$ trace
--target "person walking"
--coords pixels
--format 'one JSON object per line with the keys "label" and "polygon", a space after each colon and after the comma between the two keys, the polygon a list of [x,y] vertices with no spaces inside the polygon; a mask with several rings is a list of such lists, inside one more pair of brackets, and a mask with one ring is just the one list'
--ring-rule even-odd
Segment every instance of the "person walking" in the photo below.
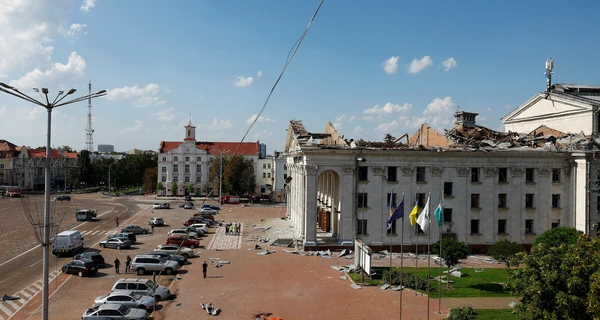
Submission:
{"label": "person walking", "polygon": [[117,274],[119,274],[120,261],[117,256],[114,261],[114,265],[116,273]]}
{"label": "person walking", "polygon": [[154,233],[154,227],[155,227],[153,222],[151,222],[150,225],[152,233]]}
{"label": "person walking", "polygon": [[116,226],[118,229],[119,225],[119,220],[117,216],[115,220],[116,222]]}
{"label": "person walking", "polygon": [[125,263],[125,272],[128,273],[130,272],[131,257],[128,255],[127,255]]}
{"label": "person walking", "polygon": [[202,266],[203,274],[203,278],[206,278],[207,273],[207,269],[208,265],[206,261],[205,260]]}

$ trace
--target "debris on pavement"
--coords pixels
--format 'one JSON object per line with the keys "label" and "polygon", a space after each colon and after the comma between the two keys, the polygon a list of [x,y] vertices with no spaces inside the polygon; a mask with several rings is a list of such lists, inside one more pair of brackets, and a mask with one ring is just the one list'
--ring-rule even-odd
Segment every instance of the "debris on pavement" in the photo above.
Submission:
{"label": "debris on pavement", "polygon": [[201,303],[201,305],[202,309],[206,310],[209,315],[217,316],[220,314],[221,310],[220,308],[214,308],[212,305],[212,303],[208,304],[205,304]]}
{"label": "debris on pavement", "polygon": [[177,276],[174,277],[169,279],[169,281],[177,281],[181,280],[181,277]]}
{"label": "debris on pavement", "polygon": [[389,283],[385,282],[384,284],[380,286],[379,290],[386,290],[391,287]]}
{"label": "debris on pavement", "polygon": [[4,294],[1,298],[0,300],[2,301],[6,301],[15,300],[22,299],[18,296],[9,296],[6,294]]}
{"label": "debris on pavement", "polygon": [[338,257],[341,257],[352,254],[352,250],[347,249],[343,249],[338,255]]}
{"label": "debris on pavement", "polygon": [[361,286],[358,285],[353,283],[353,284],[350,285],[350,287],[352,287],[354,289],[361,289]]}
{"label": "debris on pavement", "polygon": [[277,253],[277,251],[275,250],[271,250],[265,249],[260,252],[256,254],[259,255],[265,255],[273,253]]}
{"label": "debris on pavement", "polygon": [[347,280],[347,276],[343,275],[341,275],[340,278],[342,280]]}

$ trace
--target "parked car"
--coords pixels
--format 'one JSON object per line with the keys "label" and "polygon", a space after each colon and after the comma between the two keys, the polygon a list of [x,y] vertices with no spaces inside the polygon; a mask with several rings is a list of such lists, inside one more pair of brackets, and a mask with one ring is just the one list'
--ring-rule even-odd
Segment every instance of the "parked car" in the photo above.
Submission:
{"label": "parked car", "polygon": [[209,214],[218,214],[218,210],[211,208],[201,208],[200,211],[200,213],[204,214],[208,213]]}
{"label": "parked car", "polygon": [[121,228],[121,232],[129,232],[135,234],[145,234],[149,233],[149,229],[138,225],[128,225]]}
{"label": "parked car", "polygon": [[192,197],[190,196],[185,196],[185,201],[190,202],[192,201]]}
{"label": "parked car", "polygon": [[191,239],[184,236],[178,235],[170,235],[172,236],[168,236],[166,243],[167,244],[174,244],[179,245],[193,249],[199,246],[199,240],[195,239]]}
{"label": "parked car", "polygon": [[206,232],[202,229],[200,228],[196,229],[195,227],[189,226],[185,228],[184,229],[189,232],[187,233],[193,232],[197,234],[199,236],[196,238],[200,239],[205,236]]}
{"label": "parked car", "polygon": [[218,206],[216,206],[208,204],[203,204],[202,208],[208,208],[213,209],[218,211],[222,209]]}
{"label": "parked car", "polygon": [[155,209],[162,209],[162,205],[159,203],[154,203],[152,208]]}
{"label": "parked car", "polygon": [[148,220],[149,225],[150,224],[154,224],[154,226],[164,226],[164,222],[163,218],[159,217],[154,217]]}
{"label": "parked car", "polygon": [[99,245],[103,248],[115,248],[119,250],[131,247],[131,241],[129,240],[124,240],[120,238],[112,238],[100,242]]}
{"label": "parked car", "polygon": [[169,231],[168,235],[179,235],[191,238],[192,239],[198,239],[199,237],[199,235],[195,232],[191,232],[186,229],[173,229]]}
{"label": "parked car", "polygon": [[152,251],[144,253],[147,255],[157,255],[162,257],[168,260],[172,260],[177,262],[181,266],[186,264],[188,260],[187,259],[187,258],[181,255],[176,255],[171,253],[159,251]]}
{"label": "parked car", "polygon": [[195,223],[189,226],[197,230],[202,230],[205,232],[203,233],[208,233],[208,225],[205,223]]}
{"label": "parked car", "polygon": [[169,209],[170,207],[170,203],[162,203],[161,205],[161,209]]}
{"label": "parked car", "polygon": [[180,203],[178,206],[178,207],[183,208],[185,205],[185,203]]}
{"label": "parked car", "polygon": [[92,275],[97,273],[98,269],[96,264],[90,259],[81,259],[79,260],[73,260],[64,265],[63,265],[61,269],[63,273],[70,274],[76,274],[81,277],[85,275]]}
{"label": "parked car", "polygon": [[170,298],[171,294],[170,290],[166,286],[159,285],[150,279],[138,278],[121,278],[114,284],[112,288],[112,292],[119,290],[129,290],[135,293],[140,294],[147,296],[152,296],[158,301],[164,300]]}
{"label": "parked car", "polygon": [[192,209],[194,208],[194,204],[191,202],[186,202],[183,207],[185,209]]}
{"label": "parked car", "polygon": [[73,260],[77,260],[88,259],[93,261],[98,266],[103,265],[105,264],[105,260],[101,254],[97,252],[91,251],[87,252],[86,252],[79,254],[74,255]]}
{"label": "parked car", "polygon": [[67,195],[62,195],[54,197],[54,201],[71,201],[71,197]]}
{"label": "parked car", "polygon": [[143,320],[147,319],[148,315],[146,310],[135,308],[130,308],[126,306],[119,304],[112,303],[110,304],[104,304],[94,308],[90,308],[85,311],[82,316],[82,320],[109,320],[107,319],[115,320],[119,319],[136,320]]}
{"label": "parked car", "polygon": [[186,259],[191,257],[194,256],[194,252],[191,248],[183,247],[176,245],[166,244],[162,244],[164,245],[158,245],[154,250],[154,251],[159,252],[164,252],[171,253],[176,255],[180,255],[186,258]]}
{"label": "parked car", "polygon": [[131,270],[134,270],[138,275],[142,275],[149,271],[152,272],[163,272],[168,275],[170,275],[179,270],[179,266],[178,262],[154,255],[137,255],[132,261]]}
{"label": "parked car", "polygon": [[132,244],[136,243],[137,241],[137,236],[134,234],[130,232],[122,232],[120,233],[119,233],[108,236],[108,239],[117,238],[124,240],[130,240]]}
{"label": "parked car", "polygon": [[143,309],[150,311],[154,308],[156,301],[154,297],[142,295],[130,290],[119,290],[103,296],[98,296],[94,301],[93,307],[97,307],[104,304],[109,304],[111,303],[120,304],[130,308],[134,308]]}

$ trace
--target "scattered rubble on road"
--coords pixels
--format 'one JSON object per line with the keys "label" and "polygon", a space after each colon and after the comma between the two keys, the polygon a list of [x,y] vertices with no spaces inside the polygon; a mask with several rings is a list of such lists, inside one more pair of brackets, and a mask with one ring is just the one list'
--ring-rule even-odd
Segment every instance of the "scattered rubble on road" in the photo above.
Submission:
{"label": "scattered rubble on road", "polygon": [[265,249],[260,252],[256,254],[259,255],[267,255],[273,253],[277,253],[277,251],[275,250],[271,250]]}
{"label": "scattered rubble on road", "polygon": [[212,303],[208,304],[205,304],[201,303],[201,305],[202,309],[206,310],[208,314],[213,316],[217,316],[220,314],[221,310],[220,308],[214,308],[212,305]]}

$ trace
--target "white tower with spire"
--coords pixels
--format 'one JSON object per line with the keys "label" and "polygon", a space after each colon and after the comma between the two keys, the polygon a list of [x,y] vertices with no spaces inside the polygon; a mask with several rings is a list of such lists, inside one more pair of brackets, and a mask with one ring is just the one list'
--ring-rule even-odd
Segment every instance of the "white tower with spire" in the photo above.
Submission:
{"label": "white tower with spire", "polygon": [[89,83],[89,92],[90,96],[88,99],[88,106],[87,123],[86,130],[85,128],[86,134],[86,150],[88,150],[91,154],[94,150],[93,145],[93,133],[94,131],[92,127],[92,116],[91,109],[92,111],[91,96],[91,80]]}

